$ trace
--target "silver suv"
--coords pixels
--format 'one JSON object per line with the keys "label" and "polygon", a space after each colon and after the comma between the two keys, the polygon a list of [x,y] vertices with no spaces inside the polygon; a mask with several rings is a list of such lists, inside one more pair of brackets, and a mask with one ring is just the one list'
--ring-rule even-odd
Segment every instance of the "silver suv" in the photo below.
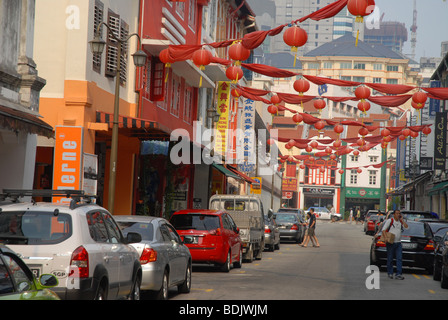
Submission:
{"label": "silver suv", "polygon": [[51,194],[42,195],[48,190],[30,191],[6,190],[0,196],[0,243],[6,244],[19,255],[37,277],[44,273],[56,275],[60,284],[52,289],[63,299],[99,299],[116,299],[120,298],[139,299],[142,273],[138,252],[129,243],[141,242],[141,236],[136,233],[130,233],[124,238],[112,215],[105,209],[91,202],[89,198],[84,197],[82,191],[65,191],[58,193],[72,199],[69,204],[25,202],[19,202],[20,196],[54,196],[57,192],[49,190]]}

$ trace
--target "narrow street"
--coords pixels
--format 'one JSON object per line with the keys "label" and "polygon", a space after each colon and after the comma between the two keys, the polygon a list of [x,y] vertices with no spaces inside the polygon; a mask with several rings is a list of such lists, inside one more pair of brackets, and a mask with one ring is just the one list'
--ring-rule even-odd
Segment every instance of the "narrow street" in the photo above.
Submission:
{"label": "narrow street", "polygon": [[173,290],[170,296],[170,300],[249,300],[253,301],[260,300],[385,300],[448,300],[448,291],[440,288],[440,282],[432,280],[432,276],[418,270],[405,269],[405,280],[401,281],[388,279],[386,273],[381,269],[379,280],[380,289],[367,289],[366,280],[372,274],[366,273],[366,269],[369,265],[369,255],[371,236],[365,235],[362,231],[362,225],[348,224],[344,222],[334,223],[318,221],[317,234],[321,247],[317,248],[310,247],[304,248],[292,243],[282,243],[279,251],[272,252],[264,252],[262,260],[251,263],[244,263],[242,269],[233,269],[228,273],[223,273],[214,267],[197,265],[193,267],[192,288],[191,293],[182,295]]}

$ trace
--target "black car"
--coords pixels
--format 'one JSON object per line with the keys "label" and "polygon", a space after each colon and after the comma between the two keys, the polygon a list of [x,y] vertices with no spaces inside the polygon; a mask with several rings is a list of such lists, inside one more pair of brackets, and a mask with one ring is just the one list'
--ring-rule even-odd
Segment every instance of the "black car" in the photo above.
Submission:
{"label": "black car", "polygon": [[290,240],[299,243],[303,241],[305,234],[305,226],[303,225],[304,221],[301,215],[291,212],[278,212],[275,216],[276,221],[280,231],[280,240]]}
{"label": "black car", "polygon": [[[434,251],[434,245],[433,234],[428,224],[418,221],[407,221],[408,228],[403,230],[401,240],[403,251],[403,267],[421,268],[426,270],[430,275],[433,271]],[[378,232],[373,238],[370,253],[370,265],[377,265],[378,267],[387,265],[387,256],[386,243],[380,241],[381,232]]]}
{"label": "black car", "polygon": [[408,221],[417,221],[423,219],[439,219],[438,215],[432,212],[427,211],[409,210],[401,210],[400,212],[404,219]]}
{"label": "black car", "polygon": [[448,289],[448,228],[442,228],[434,235],[435,245],[434,256],[433,279],[441,282],[441,287],[447,289]]}

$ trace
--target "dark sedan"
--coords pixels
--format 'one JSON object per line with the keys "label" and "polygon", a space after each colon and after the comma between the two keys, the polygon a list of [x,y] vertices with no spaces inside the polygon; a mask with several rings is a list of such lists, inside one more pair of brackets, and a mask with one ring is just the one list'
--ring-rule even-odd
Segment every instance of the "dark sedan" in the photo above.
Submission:
{"label": "dark sedan", "polygon": [[289,240],[294,241],[298,243],[302,243],[305,233],[305,228],[303,218],[295,213],[279,212],[275,215],[276,221],[280,231],[280,240]]}
{"label": "dark sedan", "polygon": [[[434,247],[433,234],[428,224],[417,221],[407,221],[408,228],[403,230],[401,240],[403,251],[403,267],[421,268],[426,270],[430,275],[433,271]],[[387,255],[386,244],[380,240],[381,232],[378,232],[373,239],[370,252],[370,264],[380,266],[387,264]]]}

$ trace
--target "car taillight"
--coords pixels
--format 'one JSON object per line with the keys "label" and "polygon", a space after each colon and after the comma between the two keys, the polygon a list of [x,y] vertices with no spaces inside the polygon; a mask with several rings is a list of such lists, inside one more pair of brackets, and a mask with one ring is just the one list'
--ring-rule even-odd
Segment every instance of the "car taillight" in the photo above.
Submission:
{"label": "car taillight", "polygon": [[140,262],[142,265],[147,263],[156,261],[157,259],[157,253],[154,249],[150,248],[144,248],[140,258]]}
{"label": "car taillight", "polygon": [[265,231],[263,232],[267,233],[271,233],[271,229],[267,226],[265,226]]}
{"label": "car taillight", "polygon": [[379,237],[377,237],[377,240],[375,244],[376,247],[386,247],[386,243],[382,241],[378,240],[381,238]]}
{"label": "car taillight", "polygon": [[221,231],[220,228],[218,228],[214,230],[210,230],[209,233],[212,235],[220,236],[221,235]]}
{"label": "car taillight", "polygon": [[77,274],[79,278],[87,278],[89,275],[89,258],[87,250],[82,246],[76,248],[72,254],[70,264],[70,271],[69,276],[73,276]]}
{"label": "car taillight", "polygon": [[294,226],[293,224],[290,230],[298,230],[298,226],[294,224]]}
{"label": "car taillight", "polygon": [[429,240],[429,241],[425,247],[424,250],[431,251],[432,251],[436,248],[434,248],[434,244],[433,240]]}

